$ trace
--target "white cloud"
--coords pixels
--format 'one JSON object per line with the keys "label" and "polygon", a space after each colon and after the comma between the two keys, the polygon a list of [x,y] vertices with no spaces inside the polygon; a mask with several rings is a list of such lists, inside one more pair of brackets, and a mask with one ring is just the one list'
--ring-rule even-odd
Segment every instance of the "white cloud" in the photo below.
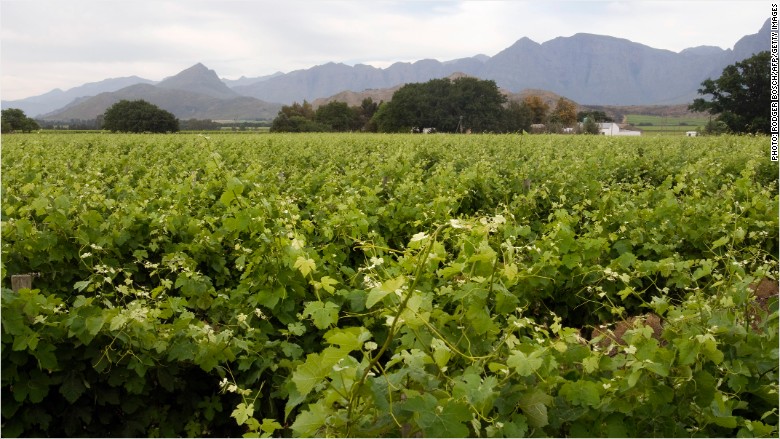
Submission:
{"label": "white cloud", "polygon": [[482,54],[493,55],[526,36],[540,43],[554,38],[582,32],[611,35],[655,47],[677,51],[702,44],[730,48],[741,36],[756,32],[770,14],[769,4],[762,1],[532,1],[318,1],[308,0],[240,1],[191,0],[168,1],[74,0],[2,0],[0,19],[0,91],[4,99],[15,99],[42,93],[56,87],[67,88],[109,77],[137,75],[158,81],[200,61],[223,77],[256,76],[301,69],[328,62],[362,63],[385,67],[397,61],[411,61],[427,58],[446,60]]}

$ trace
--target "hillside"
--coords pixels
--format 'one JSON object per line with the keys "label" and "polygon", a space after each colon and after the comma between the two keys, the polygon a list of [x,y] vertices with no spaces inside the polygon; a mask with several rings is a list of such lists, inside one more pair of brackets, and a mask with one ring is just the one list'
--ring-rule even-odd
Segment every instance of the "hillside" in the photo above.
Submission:
{"label": "hillside", "polygon": [[241,96],[228,99],[221,99],[203,94],[174,89],[169,89],[146,84],[139,84],[109,93],[103,93],[55,112],[43,116],[43,120],[52,120],[93,119],[102,114],[113,104],[123,99],[132,100],[143,99],[172,113],[180,119],[257,120],[269,120],[274,118],[281,107],[279,104],[272,104],[253,98]]}
{"label": "hillside", "polygon": [[22,110],[29,116],[37,116],[52,112],[62,108],[78,100],[83,100],[101,93],[115,91],[131,85],[140,84],[154,84],[154,81],[134,76],[129,77],[115,78],[111,78],[96,82],[88,83],[64,91],[60,89],[55,89],[41,95],[18,100],[2,100],[2,109],[13,108],[17,108]]}
{"label": "hillside", "polygon": [[143,99],[173,113],[178,119],[261,120],[269,120],[274,118],[281,106],[253,98],[239,95],[224,84],[214,71],[199,63],[154,85],[146,84],[137,84],[112,92],[102,93],[96,96],[75,102],[60,110],[44,115],[43,120],[94,119],[112,105],[122,99],[131,100]]}

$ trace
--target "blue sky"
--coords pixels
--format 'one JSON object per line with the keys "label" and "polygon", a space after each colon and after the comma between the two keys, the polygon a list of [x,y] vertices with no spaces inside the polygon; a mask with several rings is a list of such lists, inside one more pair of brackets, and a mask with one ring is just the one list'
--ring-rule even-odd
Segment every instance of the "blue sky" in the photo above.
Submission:
{"label": "blue sky", "polygon": [[200,61],[224,78],[255,77],[280,71],[287,72],[329,62],[362,63],[384,68],[394,62],[434,58],[442,61],[481,54],[492,56],[524,36],[540,43],[561,36],[568,36],[582,32],[609,35],[672,51],[702,45],[731,48],[740,37],[757,32],[770,13],[770,1],[591,1],[587,0],[571,1],[384,1],[276,0],[272,1],[190,0],[169,1],[127,0],[0,0],[0,98],[8,100],[32,96],[57,88],[66,89],[105,78],[135,75],[158,81]]}

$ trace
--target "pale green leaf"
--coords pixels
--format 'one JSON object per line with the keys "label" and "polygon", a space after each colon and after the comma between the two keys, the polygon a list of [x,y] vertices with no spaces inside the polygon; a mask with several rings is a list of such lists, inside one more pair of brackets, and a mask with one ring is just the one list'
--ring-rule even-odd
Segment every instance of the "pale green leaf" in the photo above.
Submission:
{"label": "pale green leaf", "polygon": [[275,431],[284,428],[277,421],[273,419],[265,418],[259,428],[265,433],[271,436]]}
{"label": "pale green leaf", "polygon": [[315,261],[312,259],[303,257],[299,255],[294,264],[294,268],[299,270],[303,276],[307,276],[313,271],[315,271],[316,267]]}
{"label": "pale green leaf", "polygon": [[387,295],[401,289],[406,281],[405,276],[400,276],[383,282],[380,287],[372,289],[369,293],[366,300],[366,308],[370,308],[383,299]]}
{"label": "pale green leaf", "polygon": [[729,238],[726,236],[723,237],[713,242],[712,248],[714,249],[724,245],[729,242]]}
{"label": "pale green leaf", "polygon": [[234,193],[233,192],[228,190],[228,191],[223,192],[223,193],[220,197],[220,202],[225,205],[228,206],[234,201],[236,197]]}
{"label": "pale green leaf", "polygon": [[253,404],[248,404],[241,402],[243,403],[239,403],[235,410],[231,413],[231,417],[233,417],[239,425],[243,425],[249,418],[253,416],[254,412],[254,408]]}
{"label": "pale green leaf", "polygon": [[338,320],[338,313],[340,309],[339,305],[331,302],[313,301],[307,303],[304,308],[303,313],[306,316],[310,316],[315,326],[319,329],[325,329],[332,325],[336,324]]}
{"label": "pale green leaf", "polygon": [[292,380],[301,396],[305,396],[319,383],[326,378],[331,371],[333,366],[337,364],[349,351],[339,348],[329,347],[324,349],[321,353],[309,354],[304,363],[298,366],[292,375]]}
{"label": "pale green leaf", "polygon": [[332,286],[338,284],[338,281],[335,280],[328,276],[323,276],[320,280],[320,284],[322,289],[331,294],[335,293],[335,288]]}
{"label": "pale green leaf", "polygon": [[327,342],[332,345],[337,345],[347,351],[358,350],[362,348],[363,344],[371,338],[371,334],[365,327],[350,327],[346,328],[335,328],[327,332],[324,337]]}

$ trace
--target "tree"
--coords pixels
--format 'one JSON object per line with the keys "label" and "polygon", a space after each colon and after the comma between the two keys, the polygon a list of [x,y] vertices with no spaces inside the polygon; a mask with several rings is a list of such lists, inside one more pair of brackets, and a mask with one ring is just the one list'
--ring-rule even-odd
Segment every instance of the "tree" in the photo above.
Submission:
{"label": "tree", "polygon": [[368,97],[363,99],[360,106],[355,108],[357,112],[358,122],[361,130],[366,131],[376,131],[376,127],[372,120],[379,107],[379,103],[374,102],[372,98]]}
{"label": "tree", "polygon": [[542,100],[540,96],[527,96],[522,102],[531,110],[532,118],[532,124],[543,124],[547,122],[549,109],[549,105]]}
{"label": "tree", "polygon": [[597,123],[608,122],[614,122],[613,118],[609,117],[604,111],[592,110],[588,111],[581,111],[577,113],[577,120],[584,123],[586,119],[591,120]]}
{"label": "tree", "polygon": [[703,127],[702,134],[705,135],[718,135],[725,134],[729,132],[729,128],[724,121],[717,120],[709,120],[707,124]]}
{"label": "tree", "polygon": [[33,119],[26,116],[22,109],[10,108],[1,112],[2,125],[1,129],[3,133],[18,131],[27,132],[40,129],[38,123]]}
{"label": "tree", "polygon": [[435,128],[440,132],[475,131],[501,131],[504,113],[502,106],[507,99],[500,92],[494,81],[481,80],[469,77],[462,77],[452,80],[447,78],[431,80],[425,83],[416,83],[406,84],[394,93],[392,100],[379,108],[374,119],[377,125],[378,130],[388,132],[407,131],[414,127],[424,128],[428,127]]}
{"label": "tree", "polygon": [[350,108],[347,103],[343,102],[334,101],[321,106],[316,110],[314,120],[324,125],[330,126],[333,131],[338,131],[342,132],[355,130],[360,128],[360,123],[356,109],[360,107]]}
{"label": "tree", "polygon": [[452,83],[455,102],[454,109],[462,119],[457,119],[462,131],[469,129],[476,132],[495,131],[502,131],[503,106],[507,101],[506,96],[501,93],[494,81],[485,80],[469,77],[456,78]]}
{"label": "tree", "polygon": [[515,132],[530,131],[530,127],[533,115],[531,109],[524,103],[515,101],[511,101],[504,110],[505,118],[503,129],[503,131],[510,132]]}
{"label": "tree", "polygon": [[717,79],[707,79],[701,83],[702,87],[697,92],[702,95],[710,95],[712,100],[708,101],[703,98],[698,98],[689,106],[689,110],[702,112],[706,111],[713,115],[718,115],[717,120],[724,123],[731,131],[741,133],[770,133],[770,56],[768,51],[763,51],[751,57],[724,68],[722,75]]}
{"label": "tree", "polygon": [[551,119],[555,122],[561,123],[563,127],[572,127],[577,121],[577,111],[576,104],[571,101],[561,97],[557,102],[555,107],[551,115]]}
{"label": "tree", "polygon": [[582,132],[585,134],[599,134],[600,131],[598,123],[596,119],[590,117],[586,117],[583,119]]}
{"label": "tree", "polygon": [[103,116],[103,128],[115,132],[153,132],[157,133],[166,132],[175,132],[179,131],[179,120],[171,113],[143,100],[127,101],[129,100],[121,100],[107,109]]}
{"label": "tree", "polygon": [[272,132],[323,132],[332,130],[330,126],[315,121],[316,114],[311,104],[305,100],[302,104],[295,102],[291,105],[286,105],[282,107],[273,121],[270,130]]}

